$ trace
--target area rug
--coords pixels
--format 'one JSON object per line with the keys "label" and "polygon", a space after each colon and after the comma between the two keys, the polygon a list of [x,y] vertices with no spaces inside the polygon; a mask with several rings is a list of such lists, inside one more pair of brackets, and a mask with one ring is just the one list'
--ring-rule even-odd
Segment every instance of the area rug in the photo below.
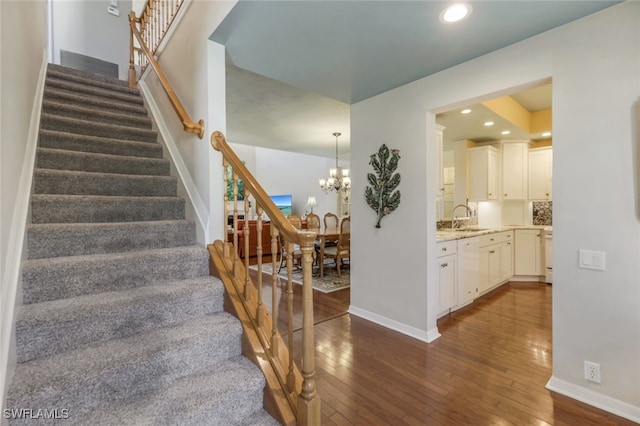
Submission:
{"label": "area rug", "polygon": [[[313,275],[313,288],[323,293],[330,293],[350,287],[350,276],[348,266],[341,268],[341,277],[338,277],[333,260],[329,263],[325,263],[324,274],[323,278],[318,276],[318,268],[314,266]],[[293,273],[292,282],[302,286],[303,277],[301,268],[294,268]],[[271,263],[262,264],[263,272],[271,276],[272,271],[272,267]],[[287,270],[285,265],[277,275],[283,279],[287,280]],[[251,265],[249,269],[257,270],[257,265]]]}

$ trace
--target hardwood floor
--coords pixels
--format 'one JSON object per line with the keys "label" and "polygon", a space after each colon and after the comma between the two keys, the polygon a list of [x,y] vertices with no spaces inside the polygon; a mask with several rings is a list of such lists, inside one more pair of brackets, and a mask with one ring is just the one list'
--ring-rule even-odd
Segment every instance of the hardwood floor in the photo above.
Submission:
{"label": "hardwood floor", "polygon": [[[546,390],[544,386],[551,375],[551,286],[538,283],[509,283],[482,298],[472,305],[441,319],[438,323],[442,336],[431,344],[427,344],[346,313],[349,305],[348,290],[327,295],[315,292],[316,318],[316,360],[318,388],[322,399],[322,425],[625,425],[631,425],[635,423]],[[297,348],[301,333],[296,332]]]}

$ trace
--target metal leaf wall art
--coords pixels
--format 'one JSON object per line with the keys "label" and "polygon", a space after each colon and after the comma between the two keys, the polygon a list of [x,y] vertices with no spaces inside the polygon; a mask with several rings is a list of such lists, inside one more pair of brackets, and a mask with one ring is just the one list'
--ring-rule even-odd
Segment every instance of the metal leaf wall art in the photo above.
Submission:
{"label": "metal leaf wall art", "polygon": [[377,153],[371,154],[369,163],[373,168],[375,173],[368,173],[367,177],[370,185],[365,187],[365,196],[367,204],[377,213],[377,219],[376,228],[380,228],[380,222],[382,218],[397,209],[399,205],[401,197],[400,191],[395,189],[400,185],[401,178],[399,173],[393,173],[396,171],[400,157],[398,149],[390,149],[383,143]]}

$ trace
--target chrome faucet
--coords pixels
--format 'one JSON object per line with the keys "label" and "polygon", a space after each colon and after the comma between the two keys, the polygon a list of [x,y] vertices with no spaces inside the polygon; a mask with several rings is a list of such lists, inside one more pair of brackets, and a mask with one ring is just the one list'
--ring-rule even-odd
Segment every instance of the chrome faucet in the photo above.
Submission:
{"label": "chrome faucet", "polygon": [[454,206],[451,211],[451,229],[455,229],[455,220],[454,212],[458,207],[462,207],[466,208],[469,213],[470,217],[471,216],[473,215],[473,211],[468,205],[464,204],[460,204],[455,206]]}

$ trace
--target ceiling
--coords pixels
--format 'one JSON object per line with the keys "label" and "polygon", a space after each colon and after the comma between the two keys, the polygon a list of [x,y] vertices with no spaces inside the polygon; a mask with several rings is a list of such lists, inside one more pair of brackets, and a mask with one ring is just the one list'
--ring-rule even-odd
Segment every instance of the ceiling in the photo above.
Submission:
{"label": "ceiling", "polygon": [[[244,1],[240,0],[210,38],[227,48],[227,138],[232,142],[332,157],[335,151],[333,132],[341,131],[340,145],[341,159],[349,149],[349,105],[564,24],[618,3],[614,1],[571,0],[567,1],[474,1],[471,15],[459,23],[446,25],[438,20],[447,1]],[[479,117],[483,109],[479,106],[467,118],[466,126],[455,125],[453,116],[440,115],[437,121],[446,121],[445,139],[456,129],[461,139],[486,138],[486,128],[477,129],[485,133],[471,134],[470,117]],[[530,103],[537,97],[543,105],[550,105],[550,88],[512,96],[522,104]],[[496,131],[501,123],[494,117]],[[512,133],[508,138],[519,138]],[[535,109],[541,106],[524,106]]]}

